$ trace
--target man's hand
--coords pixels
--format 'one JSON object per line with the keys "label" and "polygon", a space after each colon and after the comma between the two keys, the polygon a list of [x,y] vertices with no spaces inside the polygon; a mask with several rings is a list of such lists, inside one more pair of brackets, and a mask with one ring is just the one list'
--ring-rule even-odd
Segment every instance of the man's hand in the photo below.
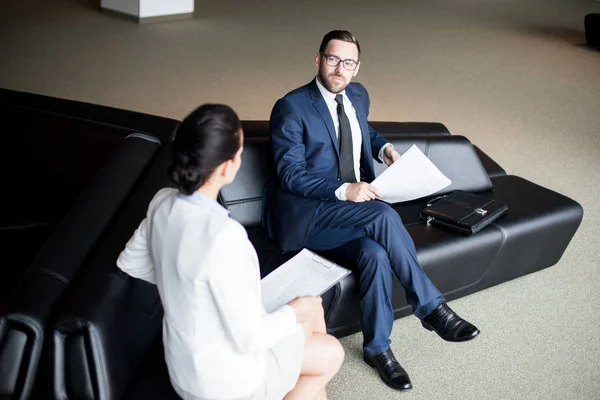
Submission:
{"label": "man's hand", "polygon": [[380,192],[376,187],[369,184],[365,182],[351,183],[346,189],[346,200],[354,202],[363,202],[372,200],[376,198],[381,198],[382,196]]}
{"label": "man's hand", "polygon": [[389,166],[394,162],[400,158],[400,154],[395,150],[393,146],[389,145],[384,148],[383,153],[383,160],[387,166]]}
{"label": "man's hand", "polygon": [[322,298],[319,296],[305,296],[301,297],[298,297],[287,304],[295,311],[296,317],[296,321],[299,323],[303,323],[309,321],[313,319],[318,307],[322,302]]}

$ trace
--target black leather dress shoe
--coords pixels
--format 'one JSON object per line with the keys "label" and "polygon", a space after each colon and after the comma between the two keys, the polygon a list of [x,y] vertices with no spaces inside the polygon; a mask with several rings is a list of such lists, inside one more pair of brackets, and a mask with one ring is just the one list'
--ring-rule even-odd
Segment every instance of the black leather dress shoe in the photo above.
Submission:
{"label": "black leather dress shoe", "polygon": [[396,360],[391,349],[386,350],[388,351],[372,356],[363,355],[363,360],[372,367],[377,368],[382,379],[388,386],[401,391],[406,391],[412,389],[412,385],[409,377],[407,373]]}
{"label": "black leather dress shoe", "polygon": [[461,342],[474,339],[480,332],[475,326],[460,317],[444,302],[443,302],[431,313],[421,320],[422,326],[431,331],[435,331],[442,339],[452,342]]}

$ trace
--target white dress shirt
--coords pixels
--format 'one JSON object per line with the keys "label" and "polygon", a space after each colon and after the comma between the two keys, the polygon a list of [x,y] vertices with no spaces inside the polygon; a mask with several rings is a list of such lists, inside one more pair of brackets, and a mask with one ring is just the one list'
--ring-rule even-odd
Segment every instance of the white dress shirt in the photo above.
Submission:
{"label": "white dress shirt", "polygon": [[[345,90],[339,93],[332,93],[325,88],[317,77],[316,82],[317,86],[323,97],[333,120],[336,136],[339,141],[339,118],[337,110],[338,103],[334,100],[337,94],[341,94],[343,97],[344,110],[349,120],[352,134],[353,154],[354,171],[356,178],[356,182],[360,182],[360,166],[362,143],[362,134],[356,111],[352,103],[346,94]],[[346,199],[345,192],[350,183],[343,183],[335,192],[336,197],[340,200],[345,201]],[[391,143],[387,143],[379,150],[379,157],[382,161],[383,150]]]}
{"label": "white dress shirt", "polygon": [[264,382],[266,370],[265,352],[282,339],[296,331],[296,315],[288,304],[269,314],[262,307],[258,258],[244,228],[237,222],[229,218],[228,211],[213,200],[197,192],[190,196],[184,196],[174,189],[167,188],[159,191],[150,203],[147,215],[129,241],[117,260],[118,267],[130,275],[156,284],[164,308],[163,331],[165,358],[171,381],[180,396],[186,398],[192,396],[203,399],[231,399],[250,395]]}

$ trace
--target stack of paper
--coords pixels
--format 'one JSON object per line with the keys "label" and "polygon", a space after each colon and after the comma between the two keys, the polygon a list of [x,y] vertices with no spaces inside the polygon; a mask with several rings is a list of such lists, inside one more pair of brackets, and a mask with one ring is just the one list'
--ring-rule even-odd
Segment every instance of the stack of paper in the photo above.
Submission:
{"label": "stack of paper", "polygon": [[351,271],[336,264],[318,255],[307,249],[303,249],[298,254],[261,280],[262,302],[267,312],[271,312],[300,296],[320,296],[336,283],[351,272]]}
{"label": "stack of paper", "polygon": [[408,201],[428,196],[443,189],[451,184],[451,180],[446,177],[422,152],[415,144],[409,149],[403,155],[377,177],[371,184],[379,189],[383,197],[380,199],[389,203],[396,203]]}

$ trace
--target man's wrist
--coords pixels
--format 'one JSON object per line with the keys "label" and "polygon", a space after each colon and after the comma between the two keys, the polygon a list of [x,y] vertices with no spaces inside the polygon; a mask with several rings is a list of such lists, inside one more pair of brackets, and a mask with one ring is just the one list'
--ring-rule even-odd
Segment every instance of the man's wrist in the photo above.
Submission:
{"label": "man's wrist", "polygon": [[347,187],[351,184],[349,183],[343,183],[335,192],[335,196],[341,201],[345,201],[347,200],[346,193]]}
{"label": "man's wrist", "polygon": [[390,147],[390,145],[393,150],[394,148],[393,144],[389,143],[384,144],[381,148],[378,156],[380,161],[383,162],[384,162],[384,157],[386,147]]}

